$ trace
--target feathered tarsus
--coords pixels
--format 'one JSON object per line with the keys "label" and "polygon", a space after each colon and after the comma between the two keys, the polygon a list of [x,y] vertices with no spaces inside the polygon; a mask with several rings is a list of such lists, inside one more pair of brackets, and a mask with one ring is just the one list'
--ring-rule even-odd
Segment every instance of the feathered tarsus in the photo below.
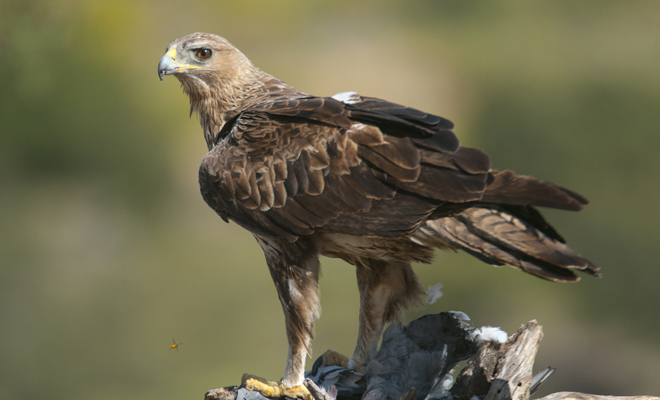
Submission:
{"label": "feathered tarsus", "polygon": [[412,261],[431,262],[433,248],[461,249],[492,265],[508,265],[545,279],[562,282],[578,281],[575,270],[598,276],[598,268],[564,244],[563,240],[534,207],[539,206],[575,211],[581,210],[588,200],[574,192],[536,178],[491,169],[491,159],[480,150],[460,146],[451,122],[443,118],[389,102],[348,92],[327,98],[307,95],[256,68],[243,54],[222,37],[199,32],[173,41],[159,65],[159,76],[174,74],[181,82],[185,93],[190,97],[191,110],[198,113],[209,150],[200,167],[199,180],[203,199],[226,221],[234,221],[254,234],[264,253],[284,311],[290,350],[283,382],[288,387],[302,384],[305,357],[313,334],[313,322],[318,313],[319,254],[344,259],[356,267],[360,301],[360,332],[352,361],[363,366],[369,359],[369,350],[376,344],[385,323],[398,318],[402,310],[420,303],[423,290],[410,266]]}

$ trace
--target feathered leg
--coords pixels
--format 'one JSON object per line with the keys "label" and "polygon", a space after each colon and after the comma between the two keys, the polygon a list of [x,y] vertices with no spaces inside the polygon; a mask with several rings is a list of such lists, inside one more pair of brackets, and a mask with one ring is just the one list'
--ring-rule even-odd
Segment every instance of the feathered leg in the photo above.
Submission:
{"label": "feathered leg", "polygon": [[372,348],[377,344],[386,323],[399,319],[403,310],[423,304],[424,291],[409,264],[395,263],[388,263],[378,260],[364,260],[356,265],[356,270],[360,299],[359,330],[357,344],[353,356],[353,361],[359,369],[363,367],[370,361]]}
{"label": "feathered leg", "polygon": [[283,241],[276,241],[255,236],[265,254],[269,270],[275,284],[285,317],[286,330],[289,348],[286,368],[282,383],[285,388],[302,387],[304,376],[305,356],[311,352],[310,343],[313,336],[314,319],[318,317],[320,310],[318,296],[319,261],[316,249],[308,242],[301,239],[294,243]]}

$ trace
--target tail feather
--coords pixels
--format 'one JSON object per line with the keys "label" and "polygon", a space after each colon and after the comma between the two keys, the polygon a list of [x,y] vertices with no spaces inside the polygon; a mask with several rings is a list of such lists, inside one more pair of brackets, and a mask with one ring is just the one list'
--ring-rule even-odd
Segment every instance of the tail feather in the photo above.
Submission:
{"label": "tail feather", "polygon": [[579,280],[574,271],[579,270],[599,277],[598,268],[586,259],[564,244],[562,240],[547,234],[547,223],[537,214],[546,226],[541,229],[531,222],[514,214],[505,208],[494,206],[479,206],[468,208],[453,215],[427,221],[423,232],[427,243],[432,239],[439,240],[433,244],[441,247],[449,245],[463,250],[492,265],[508,265],[547,280],[563,282],[573,282]]}
{"label": "tail feather", "polygon": [[509,170],[502,171],[492,170],[490,172],[493,179],[488,185],[481,200],[482,202],[500,204],[533,205],[560,209],[572,211],[577,211],[582,210],[584,205],[588,204],[588,200],[584,197],[574,192],[559,186],[553,183],[540,180],[531,176],[517,175],[513,172]]}

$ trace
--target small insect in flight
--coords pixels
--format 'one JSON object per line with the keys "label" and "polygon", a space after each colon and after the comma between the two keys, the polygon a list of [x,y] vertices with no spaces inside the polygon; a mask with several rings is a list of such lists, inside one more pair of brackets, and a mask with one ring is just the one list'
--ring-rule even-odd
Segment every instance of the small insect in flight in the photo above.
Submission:
{"label": "small insect in flight", "polygon": [[176,342],[173,337],[173,343],[174,344],[170,345],[169,350],[175,349],[178,353],[178,347],[184,343],[176,343]]}

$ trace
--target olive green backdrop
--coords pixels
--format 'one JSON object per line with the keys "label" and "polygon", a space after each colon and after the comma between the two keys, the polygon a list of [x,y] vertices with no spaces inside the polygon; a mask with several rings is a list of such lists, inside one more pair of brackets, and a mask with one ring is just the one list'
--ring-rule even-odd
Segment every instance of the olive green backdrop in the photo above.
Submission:
{"label": "olive green backdrop", "polygon": [[[348,89],[412,106],[452,119],[463,144],[482,148],[493,157],[493,166],[550,180],[586,195],[592,202],[582,213],[544,212],[572,246],[602,268],[604,277],[564,285],[548,283],[506,267],[496,269],[464,254],[438,253],[435,264],[415,267],[426,286],[442,281],[444,295],[435,305],[406,315],[407,321],[426,312],[461,309],[477,324],[501,326],[510,333],[534,317],[544,326],[545,337],[537,361],[537,369],[550,365],[559,368],[540,394],[568,390],[620,395],[660,394],[660,281],[658,240],[660,184],[660,1],[494,1],[165,1],[0,0],[0,399],[200,399],[206,389],[238,383],[243,371],[279,380],[287,353],[281,310],[261,252],[253,237],[233,224],[225,224],[203,202],[197,188],[197,168],[206,151],[201,131],[175,78],[158,81],[156,67],[167,45],[177,37],[199,30],[225,35],[261,68],[304,91],[326,96]],[[357,334],[358,299],[353,269],[340,261],[325,259],[321,288],[323,312],[314,342],[315,356],[330,348],[350,354]],[[167,350],[173,338],[182,344],[178,352]]]}

